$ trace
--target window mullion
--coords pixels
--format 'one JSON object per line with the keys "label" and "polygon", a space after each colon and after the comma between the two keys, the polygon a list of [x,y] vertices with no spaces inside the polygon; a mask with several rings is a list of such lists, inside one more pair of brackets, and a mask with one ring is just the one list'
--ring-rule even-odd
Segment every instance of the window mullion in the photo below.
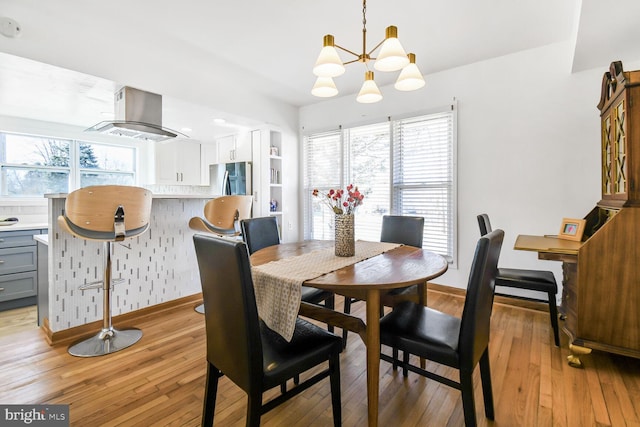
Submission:
{"label": "window mullion", "polygon": [[72,140],[70,148],[70,164],[71,168],[69,188],[69,192],[73,191],[80,188],[80,171],[79,152],[78,148],[79,142],[76,140]]}

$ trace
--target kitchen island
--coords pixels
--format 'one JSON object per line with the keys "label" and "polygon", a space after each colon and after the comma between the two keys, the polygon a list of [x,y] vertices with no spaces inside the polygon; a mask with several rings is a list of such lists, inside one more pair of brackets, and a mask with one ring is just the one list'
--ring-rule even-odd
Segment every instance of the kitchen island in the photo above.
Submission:
{"label": "kitchen island", "polygon": [[[121,244],[113,244],[113,278],[125,280],[112,288],[112,315],[116,316],[164,303],[201,292],[198,269],[192,238],[194,232],[188,226],[189,219],[194,216],[202,216],[205,203],[213,197],[208,195],[153,195],[150,225],[149,230],[140,236],[126,240]],[[79,290],[80,285],[101,281],[103,274],[103,246],[101,242],[84,240],[72,236],[58,226],[57,219],[64,209],[67,194],[47,194],[49,225],[48,248],[48,307],[38,309],[47,315],[49,331],[53,333],[102,320],[102,287]]]}

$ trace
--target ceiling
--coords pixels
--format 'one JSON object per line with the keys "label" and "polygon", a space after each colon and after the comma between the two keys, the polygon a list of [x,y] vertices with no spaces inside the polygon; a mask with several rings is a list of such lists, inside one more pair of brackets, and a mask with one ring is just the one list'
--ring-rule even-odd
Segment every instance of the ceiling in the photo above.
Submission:
{"label": "ceiling", "polygon": [[[265,99],[296,107],[324,101],[309,94],[315,78],[310,71],[322,46],[323,34],[333,34],[337,44],[357,52],[362,51],[362,3],[355,0],[292,0],[215,2],[199,0],[112,0],[107,7],[96,0],[77,2],[67,0],[0,0],[0,16],[10,17],[21,25],[21,35],[15,39],[0,35],[0,114],[87,126],[106,119],[104,113],[113,113],[113,94],[119,86],[128,85],[163,95],[163,125],[178,130],[189,126],[192,138],[205,141],[217,135],[234,132],[235,126],[257,126],[262,119],[251,107]],[[640,25],[640,2],[634,0],[615,1],[615,9],[600,0],[507,0],[449,1],[401,0],[391,1],[369,0],[366,13],[367,50],[383,39],[385,26],[396,25],[405,50],[416,53],[418,66],[429,81],[428,74],[554,43],[569,42],[575,45],[572,72],[607,67],[612,60],[633,61],[640,59]],[[349,65],[345,74],[335,79],[341,95],[353,96],[361,85],[365,68],[360,63]],[[378,86],[391,85],[398,74],[375,72]],[[225,126],[213,125],[213,118],[226,118]]]}

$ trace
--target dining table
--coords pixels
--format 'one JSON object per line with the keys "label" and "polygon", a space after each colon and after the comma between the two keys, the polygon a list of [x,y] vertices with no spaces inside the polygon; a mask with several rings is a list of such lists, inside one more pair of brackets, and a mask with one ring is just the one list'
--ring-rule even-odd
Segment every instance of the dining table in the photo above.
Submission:
{"label": "dining table", "polygon": [[[304,302],[300,302],[298,315],[310,318],[357,333],[363,341],[366,347],[368,426],[373,427],[378,425],[379,380],[380,356],[380,320],[382,303],[388,304],[389,291],[396,289],[417,285],[417,293],[411,298],[425,305],[427,296],[427,282],[445,273],[449,265],[444,257],[429,250],[405,245],[395,245],[388,250],[312,278],[303,281],[303,285],[330,291],[343,296],[360,299],[366,303],[365,319],[317,305]],[[308,240],[288,243],[283,243],[261,249],[250,255],[254,278],[256,267],[283,260],[289,261],[306,255],[308,260],[311,253],[311,259],[316,259],[315,254],[326,254],[333,250],[334,242],[329,240]],[[359,247],[356,241],[356,256]]]}

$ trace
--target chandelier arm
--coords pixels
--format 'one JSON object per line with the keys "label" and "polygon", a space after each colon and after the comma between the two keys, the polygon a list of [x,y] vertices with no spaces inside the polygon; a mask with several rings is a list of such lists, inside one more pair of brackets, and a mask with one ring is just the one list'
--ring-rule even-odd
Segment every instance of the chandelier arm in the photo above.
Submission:
{"label": "chandelier arm", "polygon": [[346,65],[357,62],[360,62],[360,59],[359,58],[346,62],[344,62],[343,65]]}
{"label": "chandelier arm", "polygon": [[360,57],[360,54],[358,54],[350,50],[336,44],[334,44],[334,47],[346,52],[357,57]]}
{"label": "chandelier arm", "polygon": [[[376,46],[372,48],[368,54],[369,56],[375,51],[383,44],[386,39],[381,40]],[[375,58],[370,58],[373,60],[375,60]]]}

